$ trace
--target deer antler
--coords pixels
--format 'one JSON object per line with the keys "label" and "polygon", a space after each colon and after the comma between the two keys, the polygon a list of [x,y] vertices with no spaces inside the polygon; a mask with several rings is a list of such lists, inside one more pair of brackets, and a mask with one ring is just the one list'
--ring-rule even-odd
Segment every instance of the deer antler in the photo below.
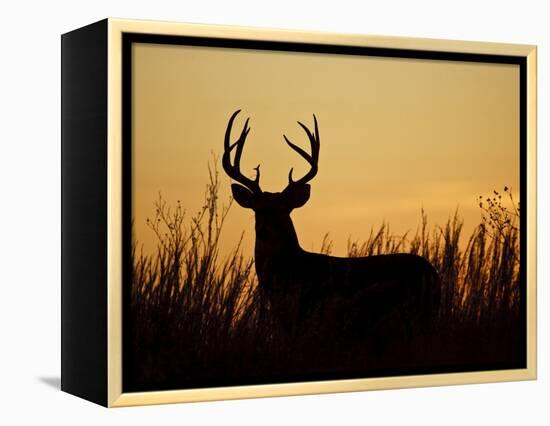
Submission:
{"label": "deer antler", "polygon": [[317,119],[314,113],[313,115],[315,128],[313,133],[300,121],[297,122],[305,131],[310,141],[311,151],[311,155],[306,152],[301,148],[293,143],[284,134],[283,136],[287,144],[298,153],[310,164],[310,171],[300,179],[294,182],[292,178],[293,169],[291,168],[288,176],[289,180],[288,186],[295,184],[304,184],[311,180],[317,173],[320,148],[320,142]]}
{"label": "deer antler", "polygon": [[[254,168],[256,171],[256,176],[254,180],[248,178],[241,173],[240,168],[240,162],[246,138],[250,130],[248,126],[249,118],[246,121],[240,136],[237,141],[232,144],[230,143],[231,129],[235,118],[241,110],[237,110],[232,115],[229,120],[225,134],[224,143],[224,151],[222,159],[222,164],[223,168],[229,177],[242,184],[254,193],[262,193],[259,185],[260,173],[260,165]],[[234,161],[234,164],[231,164],[231,153],[236,146]]]}

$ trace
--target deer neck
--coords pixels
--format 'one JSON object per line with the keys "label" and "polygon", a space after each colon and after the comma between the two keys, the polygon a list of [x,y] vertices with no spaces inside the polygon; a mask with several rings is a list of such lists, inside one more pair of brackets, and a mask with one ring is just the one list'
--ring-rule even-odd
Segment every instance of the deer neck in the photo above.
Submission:
{"label": "deer neck", "polygon": [[294,226],[290,215],[278,224],[277,228],[266,236],[261,223],[256,222],[255,262],[258,276],[261,280],[274,275],[291,262],[291,260],[302,252]]}

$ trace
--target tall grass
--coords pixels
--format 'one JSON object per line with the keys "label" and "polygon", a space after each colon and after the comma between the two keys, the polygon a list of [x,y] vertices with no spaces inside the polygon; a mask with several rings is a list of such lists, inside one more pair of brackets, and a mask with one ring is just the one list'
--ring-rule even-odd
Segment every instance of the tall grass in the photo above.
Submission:
{"label": "tall grass", "polygon": [[[145,255],[135,243],[132,255],[133,269],[129,328],[131,337],[125,350],[131,353],[124,383],[128,390],[144,390],[333,378],[424,372],[435,372],[517,367],[523,362],[522,329],[519,259],[519,210],[507,187],[504,192],[511,199],[512,209],[503,207],[501,194],[495,192],[494,197],[478,201],[484,218],[465,242],[461,244],[463,223],[457,212],[443,227],[429,227],[426,214],[422,211],[420,224],[414,235],[393,236],[387,224],[372,230],[364,241],[348,241],[349,257],[405,252],[423,255],[436,267],[441,277],[442,303],[434,334],[410,347],[399,344],[381,351],[376,348],[376,342],[367,340],[343,347],[329,341],[306,335],[294,336],[292,341],[278,330],[267,303],[259,293],[252,259],[243,257],[240,239],[233,250],[226,258],[219,257],[220,238],[231,202],[223,207],[218,198],[220,181],[216,168],[209,168],[209,182],[206,188],[203,208],[195,216],[188,218],[180,202],[171,207],[160,195],[155,205],[155,215],[146,222],[158,239],[155,255]],[[322,241],[321,252],[329,254],[333,245],[327,233]]]}
{"label": "tall grass", "polygon": [[240,240],[236,246],[234,252],[225,259],[219,259],[219,240],[230,205],[220,206],[218,201],[219,179],[218,172],[209,168],[210,180],[206,188],[203,206],[198,214],[187,221],[185,212],[179,200],[173,210],[160,195],[155,205],[155,217],[146,220],[148,226],[157,238],[156,255],[149,256],[137,251],[137,242],[132,253],[133,271],[131,293],[132,366],[130,375],[133,383],[166,383],[174,380],[174,371],[178,372],[176,381],[193,381],[193,377],[187,377],[185,373],[190,367],[204,372],[206,377],[224,366],[224,358],[216,355],[222,353],[226,354],[236,349],[233,344],[255,305],[256,290],[252,259],[245,259],[242,254]]}

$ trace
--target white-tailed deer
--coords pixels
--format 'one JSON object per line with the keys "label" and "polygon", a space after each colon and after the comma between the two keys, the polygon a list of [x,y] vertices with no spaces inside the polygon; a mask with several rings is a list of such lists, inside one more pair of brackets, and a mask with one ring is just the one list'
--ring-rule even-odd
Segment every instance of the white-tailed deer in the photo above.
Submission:
{"label": "white-tailed deer", "polygon": [[247,119],[239,137],[233,144],[230,140],[232,125],[240,109],[230,117],[226,130],[222,163],[225,172],[236,182],[231,185],[233,197],[240,206],[252,209],[255,214],[255,266],[260,288],[284,329],[295,331],[311,325],[338,327],[341,332],[361,333],[376,326],[389,313],[397,311],[405,326],[415,328],[414,323],[428,326],[433,322],[439,305],[440,289],[438,274],[434,268],[425,258],[411,254],[393,254],[351,258],[344,258],[308,252],[301,248],[290,214],[292,210],[304,206],[310,196],[310,186],[308,182],[317,175],[320,146],[318,123],[314,114],[314,131],[310,131],[303,123],[298,122],[310,139],[311,155],[282,135],[287,144],[309,163],[310,169],[302,178],[293,181],[293,169],[288,176],[288,185],[281,193],[273,193],[260,190],[260,166],[255,168],[256,174],[253,180],[240,173],[240,162],[246,138],[250,130]]}

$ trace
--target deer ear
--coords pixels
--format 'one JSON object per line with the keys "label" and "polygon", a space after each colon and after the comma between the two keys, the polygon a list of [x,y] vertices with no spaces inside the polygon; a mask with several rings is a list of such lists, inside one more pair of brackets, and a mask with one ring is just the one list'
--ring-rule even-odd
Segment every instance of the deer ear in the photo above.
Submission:
{"label": "deer ear", "polygon": [[285,191],[287,198],[287,202],[289,203],[289,207],[293,208],[299,208],[303,206],[309,200],[310,196],[310,190],[311,188],[309,184],[302,184],[298,185],[292,185],[288,187]]}
{"label": "deer ear", "polygon": [[247,208],[253,208],[253,204],[254,194],[245,187],[241,185],[237,184],[231,184],[232,193],[233,197],[238,204],[242,207]]}

